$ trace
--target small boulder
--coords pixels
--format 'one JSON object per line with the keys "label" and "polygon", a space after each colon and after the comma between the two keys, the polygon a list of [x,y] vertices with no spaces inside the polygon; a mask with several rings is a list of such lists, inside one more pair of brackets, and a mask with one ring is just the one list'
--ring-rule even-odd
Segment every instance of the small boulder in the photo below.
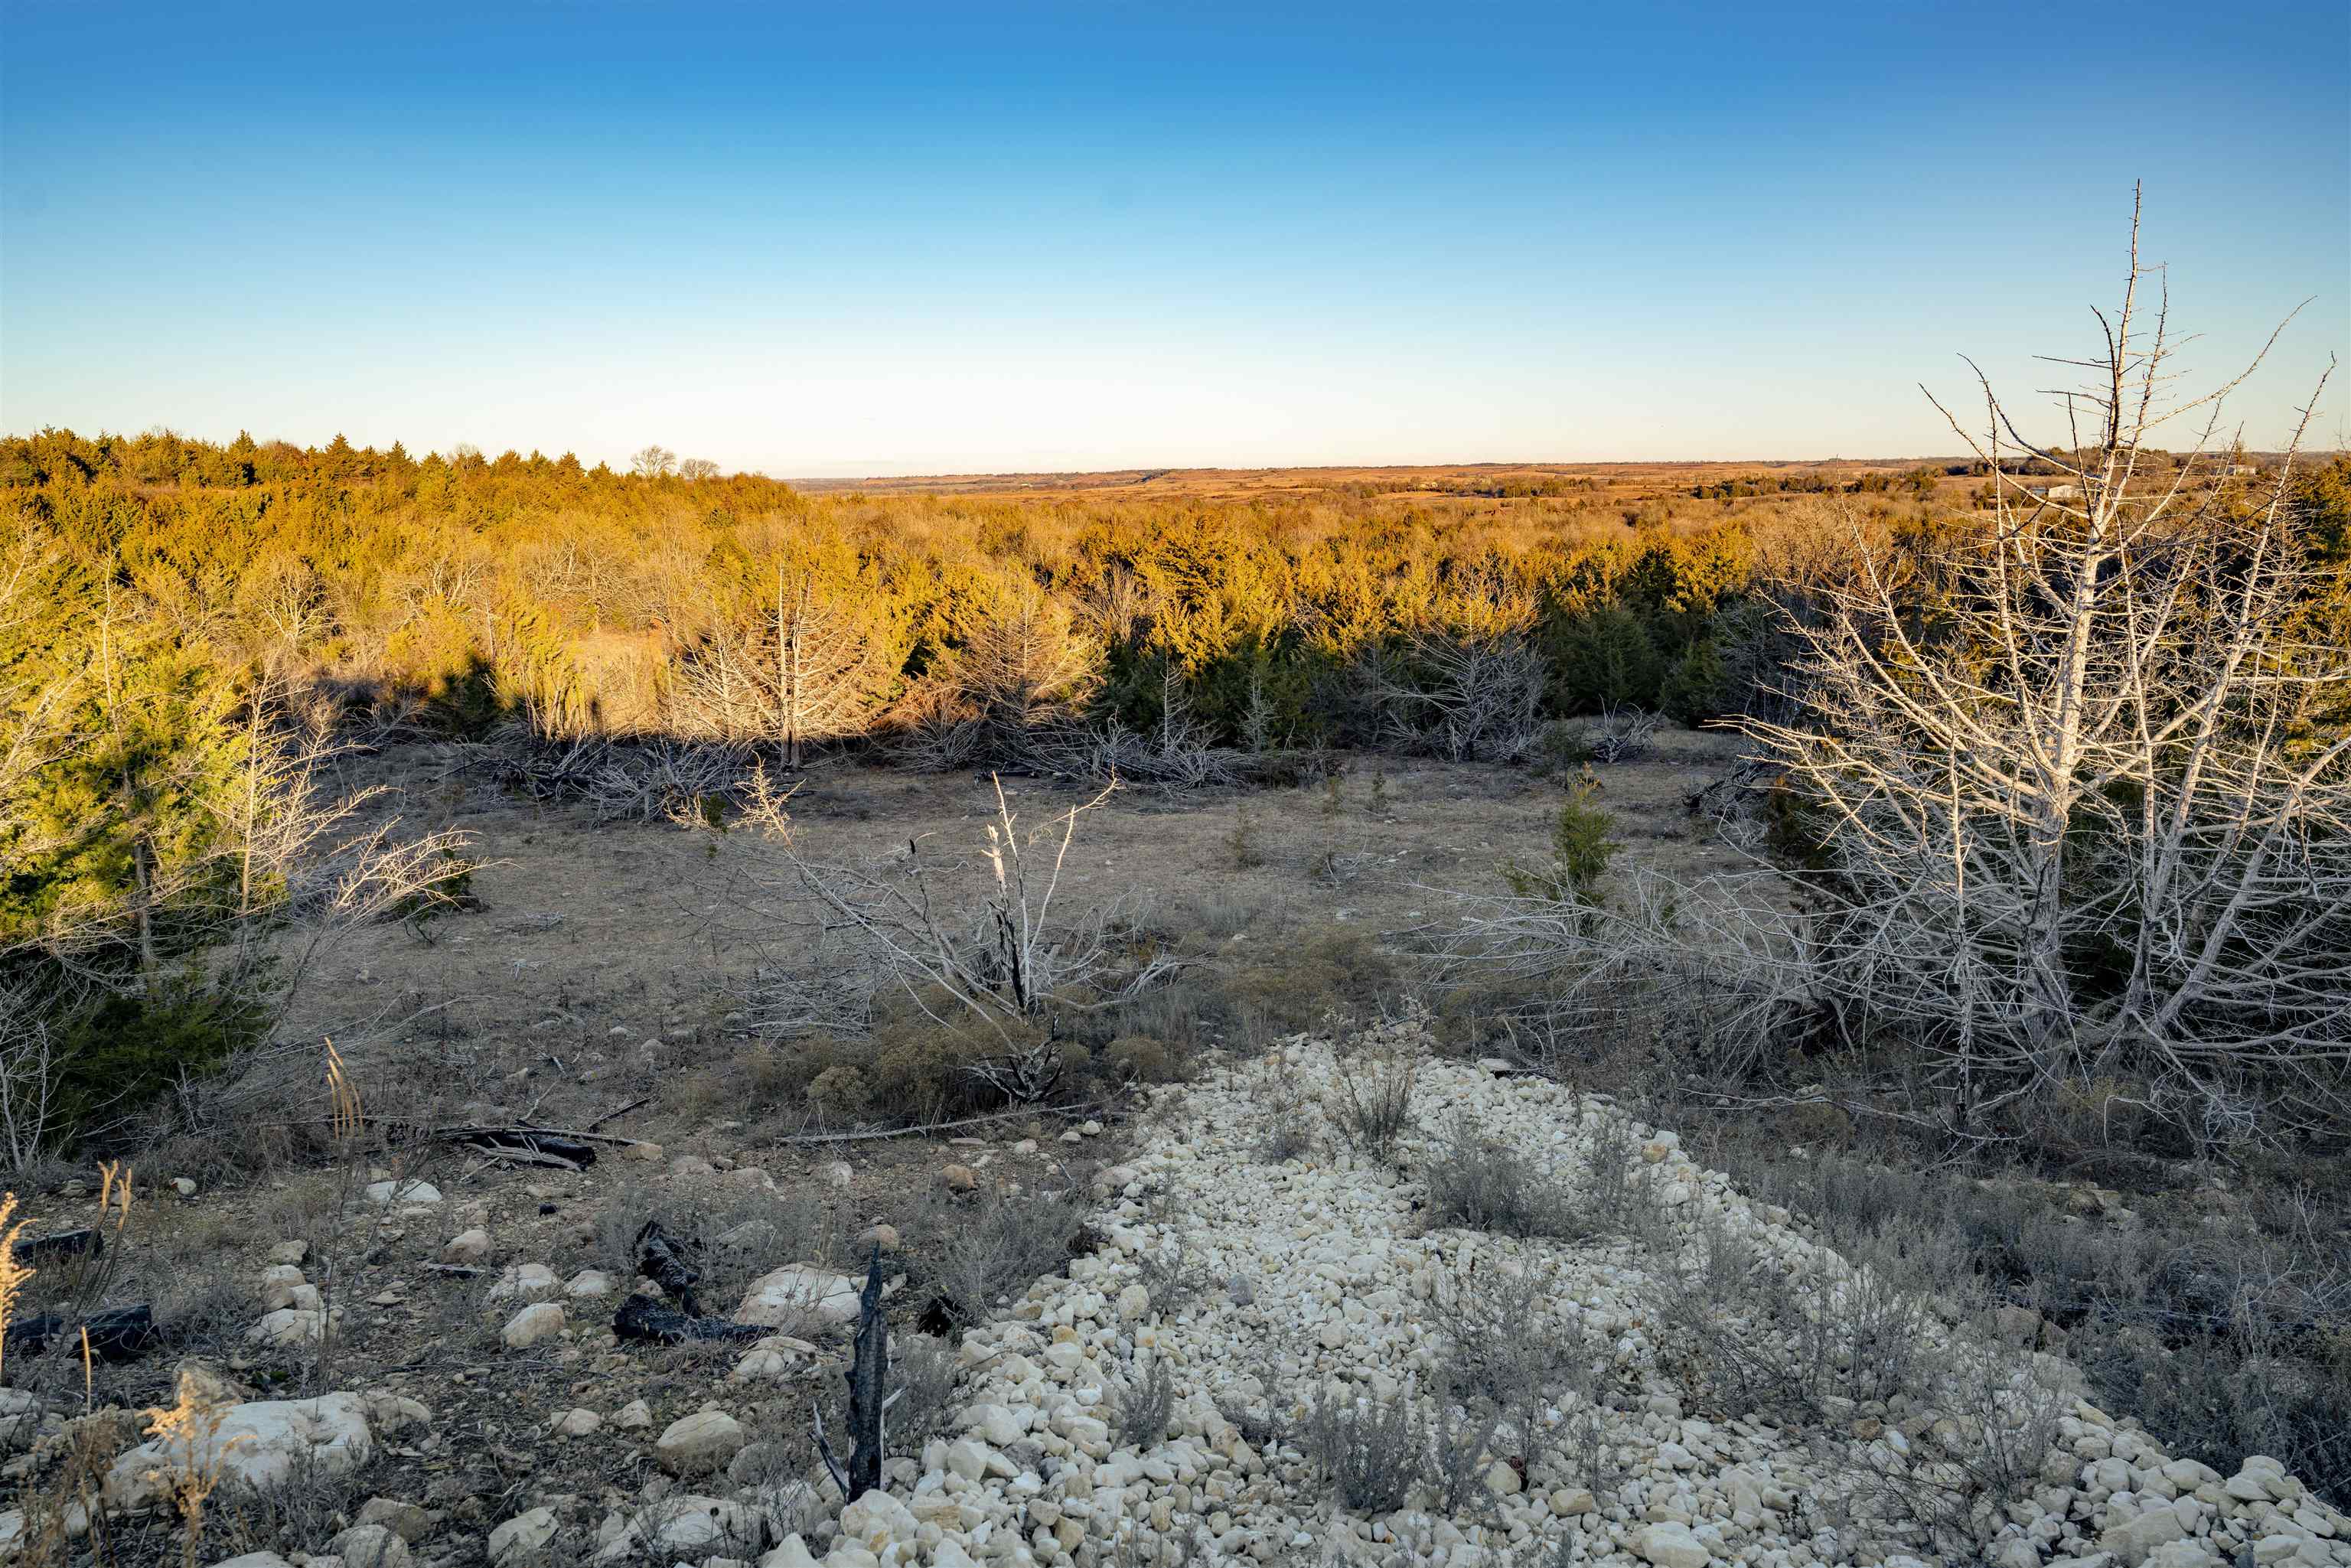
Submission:
{"label": "small boulder", "polygon": [[325,1314],[319,1311],[287,1307],[269,1312],[247,1330],[246,1337],[248,1343],[277,1348],[293,1348],[319,1342],[323,1335]]}
{"label": "small boulder", "polygon": [[393,1530],[384,1525],[360,1523],[340,1532],[329,1542],[330,1548],[349,1568],[406,1568],[412,1560],[407,1542]]}
{"label": "small boulder", "polygon": [[486,1299],[492,1301],[518,1298],[528,1301],[537,1301],[555,1294],[560,1287],[558,1279],[548,1266],[535,1262],[508,1267],[490,1287]]}
{"label": "small boulder", "polygon": [[564,1295],[577,1299],[599,1299],[611,1296],[617,1291],[617,1284],[612,1275],[601,1270],[590,1268],[579,1270],[563,1286]]}
{"label": "small boulder", "polygon": [[818,1562],[799,1534],[794,1533],[786,1537],[783,1542],[758,1559],[758,1568],[817,1568]]}
{"label": "small boulder", "polygon": [[492,1241],[486,1229],[475,1228],[465,1230],[446,1242],[439,1251],[439,1260],[445,1263],[463,1265],[479,1264],[486,1260],[492,1254]]}
{"label": "small boulder", "polygon": [[493,1568],[536,1568],[550,1560],[549,1550],[558,1531],[557,1518],[549,1508],[538,1507],[507,1521],[490,1531],[487,1545],[487,1558]]}
{"label": "small boulder", "polygon": [[650,1426],[653,1419],[649,1406],[643,1398],[631,1400],[615,1414],[611,1423],[618,1429],[638,1429]]}
{"label": "small boulder", "polygon": [[510,1349],[527,1349],[560,1333],[565,1324],[565,1312],[560,1304],[539,1301],[525,1307],[506,1324],[502,1332],[503,1342]]}
{"label": "small boulder", "polygon": [[666,1471],[677,1476],[695,1476],[721,1469],[748,1440],[739,1423],[725,1411],[705,1410],[681,1418],[665,1428],[655,1442],[655,1458]]}
{"label": "small boulder", "polygon": [[578,1437],[591,1435],[601,1428],[603,1423],[602,1418],[597,1412],[584,1407],[575,1407],[561,1413],[550,1422],[550,1430],[559,1436]]}
{"label": "small boulder", "polygon": [[977,1190],[977,1176],[972,1168],[961,1164],[949,1164],[943,1168],[940,1179],[948,1191],[957,1193],[969,1193]]}
{"label": "small boulder", "polygon": [[813,1318],[831,1325],[856,1321],[861,1312],[861,1287],[857,1280],[808,1264],[791,1264],[772,1271],[751,1282],[733,1316],[737,1322],[778,1329]]}
{"label": "small boulder", "polygon": [[1642,1559],[1658,1568],[1708,1568],[1712,1554],[1685,1524],[1670,1522],[1647,1524],[1634,1536],[1633,1548]]}
{"label": "small boulder", "polygon": [[916,1541],[919,1524],[906,1504],[883,1490],[869,1490],[843,1509],[840,1521],[843,1537],[878,1553],[892,1544]]}
{"label": "small boulder", "polygon": [[405,1542],[413,1543],[429,1533],[433,1526],[432,1517],[423,1508],[404,1500],[380,1496],[371,1499],[360,1511],[354,1522],[360,1525],[380,1525],[391,1530]]}
{"label": "small boulder", "polygon": [[413,1179],[404,1181],[382,1180],[371,1183],[364,1190],[368,1201],[379,1204],[434,1205],[444,1200],[439,1189],[429,1183]]}
{"label": "small boulder", "polygon": [[108,1503],[126,1511],[141,1511],[164,1498],[170,1475],[209,1469],[258,1490],[273,1490],[297,1476],[340,1476],[360,1467],[373,1452],[373,1439],[358,1395],[338,1392],[307,1400],[246,1402],[227,1411],[215,1425],[182,1435],[153,1439],[121,1454],[112,1463],[102,1488]]}

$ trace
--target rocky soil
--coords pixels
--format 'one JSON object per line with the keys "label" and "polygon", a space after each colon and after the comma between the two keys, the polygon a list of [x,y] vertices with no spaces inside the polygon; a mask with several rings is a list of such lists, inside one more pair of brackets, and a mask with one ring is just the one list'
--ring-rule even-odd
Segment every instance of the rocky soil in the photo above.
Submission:
{"label": "rocky soil", "polygon": [[[1410,1019],[1338,1046],[1310,1038],[1157,1095],[1119,1164],[1092,1174],[1092,1247],[962,1337],[943,1427],[888,1463],[886,1489],[843,1507],[820,1469],[774,1460],[804,1423],[810,1388],[847,1364],[848,1281],[825,1268],[777,1269],[743,1294],[778,1332],[711,1363],[652,1377],[602,1327],[628,1281],[563,1260],[546,1230],[410,1187],[369,1195],[447,1268],[491,1261],[479,1295],[496,1378],[470,1367],[435,1391],[412,1375],[304,1399],[266,1399],[233,1368],[183,1367],[181,1401],[218,1424],[151,1437],[120,1411],[81,1415],[82,1400],[0,1389],[0,1437],[11,1489],[49,1475],[59,1448],[106,1439],[105,1506],[157,1509],[189,1458],[267,1487],[339,1481],[350,1500],[308,1538],[225,1560],[238,1568],[690,1563],[705,1568],[954,1568],[1203,1563],[1761,1564],[1996,1563],[2001,1568],[2192,1568],[2210,1564],[2351,1564],[2351,1520],[2262,1458],[2224,1477],[2080,1400],[2071,1367],[2004,1341],[1997,1325],[1947,1300],[1899,1319],[1905,1343],[1873,1341],[1855,1325],[1884,1309],[1877,1281],[1808,1240],[1802,1217],[1755,1205],[1613,1105],[1505,1067],[1432,1059]],[[1500,1145],[1583,1221],[1517,1236],[1447,1224],[1429,1178],[1468,1139]],[[298,1246],[258,1239],[254,1354],[298,1349],[334,1322]],[[1416,1060],[1412,1124],[1389,1147],[1357,1149],[1341,1126],[1347,1088]],[[961,1152],[953,1186],[1038,1177],[1059,1145]],[[1817,1352],[1805,1396],[1738,1405],[1734,1391]],[[0,1555],[26,1556],[38,1520],[0,1512]],[[569,1460],[511,1452],[533,1442],[557,1454],[597,1448],[601,1486]],[[1872,1356],[1918,1364],[1896,1389],[1867,1375]],[[737,1178],[704,1162],[674,1181]]]}

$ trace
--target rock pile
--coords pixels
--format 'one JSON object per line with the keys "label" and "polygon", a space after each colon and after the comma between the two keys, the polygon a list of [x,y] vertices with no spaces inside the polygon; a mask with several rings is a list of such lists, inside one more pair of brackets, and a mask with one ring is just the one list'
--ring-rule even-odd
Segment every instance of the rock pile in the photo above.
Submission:
{"label": "rock pile", "polygon": [[[1780,1211],[1751,1205],[1661,1134],[1539,1079],[1433,1061],[1420,1068],[1418,1134],[1388,1163],[1340,1154],[1327,1127],[1315,1155],[1272,1165],[1258,1155],[1257,1096],[1238,1081],[1183,1090],[1097,1219],[1109,1245],[1032,1288],[1006,1321],[972,1332],[961,1349],[967,1406],[954,1436],[929,1443],[912,1474],[768,1552],[761,1568],[1017,1565],[1163,1561],[1349,1561],[1450,1565],[1520,1563],[1921,1564],[1938,1551],[1928,1526],[1943,1495],[1925,1485],[1961,1474],[1960,1429],[1947,1413],[1902,1398],[1858,1408],[1829,1434],[1694,1408],[1652,1286],[1667,1253],[1729,1231],[1796,1280],[1819,1277],[1823,1256]],[[2351,1563],[2351,1522],[2263,1458],[2231,1478],[2163,1453],[2143,1434],[2068,1394],[2033,1432],[2051,1445],[1975,1516],[1987,1557],[2005,1568],[2189,1568]],[[1505,1439],[1474,1457],[1476,1483],[1447,1510],[1433,1479],[1418,1481],[1402,1505],[1366,1514],[1344,1508],[1308,1448],[1310,1407],[1434,1399],[1447,1307],[1532,1270],[1552,1282],[1531,1311],[1598,1363],[1590,1396],[1562,1396],[1541,1417],[1556,1440],[1521,1455]],[[1430,1131],[1453,1115],[1545,1166],[1576,1170],[1601,1150],[1622,1149],[1662,1214],[1662,1240],[1524,1241],[1423,1225],[1426,1166],[1445,1146]],[[1279,1070],[1312,1102],[1346,1069],[1325,1044],[1299,1040],[1282,1051]],[[1165,1430],[1140,1430],[1126,1416],[1158,1369],[1174,1389]],[[2070,1368],[2018,1351],[2017,1388],[2062,1389]],[[1938,1443],[1956,1455],[1946,1467],[1919,1458]],[[1167,1278],[1180,1243],[1184,1277]]]}

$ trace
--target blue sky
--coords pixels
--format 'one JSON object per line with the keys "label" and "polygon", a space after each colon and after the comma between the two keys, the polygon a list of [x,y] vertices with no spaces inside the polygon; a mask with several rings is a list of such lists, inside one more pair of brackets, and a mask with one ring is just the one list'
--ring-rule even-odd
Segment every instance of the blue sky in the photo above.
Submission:
{"label": "blue sky", "polygon": [[[2030,355],[2084,351],[2121,281],[2132,180],[2147,182],[2147,256],[2167,262],[2192,369],[2231,370],[2288,308],[2315,295],[2264,373],[2231,407],[2255,445],[2279,441],[2329,352],[2351,358],[2351,20],[2340,0],[2305,5],[835,5],[165,6],[5,0],[0,57],[0,428],[142,429],[577,453],[616,461],[646,441],[778,476],[1158,465],[1909,455],[1956,448],[1917,384],[1968,397],[1967,352],[2025,401],[2053,375]],[[2351,404],[2350,371],[2319,423],[2332,444]]]}

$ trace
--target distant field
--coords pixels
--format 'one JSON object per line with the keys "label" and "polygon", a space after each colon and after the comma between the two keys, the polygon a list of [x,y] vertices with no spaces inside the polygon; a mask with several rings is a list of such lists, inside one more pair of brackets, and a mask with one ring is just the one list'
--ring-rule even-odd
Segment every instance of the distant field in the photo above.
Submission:
{"label": "distant field", "polygon": [[1579,464],[1500,463],[1426,465],[1130,469],[1079,473],[999,473],[858,478],[792,478],[789,483],[807,493],[1001,495],[1040,491],[1139,493],[1144,495],[1220,497],[1345,489],[1391,493],[1479,494],[1499,488],[1571,481],[1580,490],[1606,497],[1749,476],[1817,474],[1848,482],[1870,473],[1901,473],[1924,465],[1941,467],[1965,460],[1959,457]]}

